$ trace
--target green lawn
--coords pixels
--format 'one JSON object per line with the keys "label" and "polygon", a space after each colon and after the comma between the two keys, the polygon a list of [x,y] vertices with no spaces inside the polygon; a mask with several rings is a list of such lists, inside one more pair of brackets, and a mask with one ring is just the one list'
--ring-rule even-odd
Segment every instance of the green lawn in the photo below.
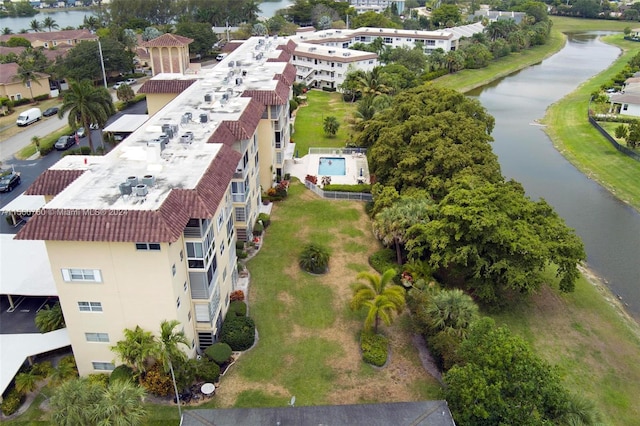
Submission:
{"label": "green lawn", "polygon": [[549,107],[543,121],[547,125],[546,131],[559,151],[582,172],[608,189],[617,197],[633,206],[636,210],[640,210],[640,163],[617,151],[587,120],[586,113],[591,93],[607,82],[625,66],[630,58],[640,52],[640,44],[623,40],[622,35],[606,37],[607,41],[626,50],[611,67],[583,84],[575,91]]}
{"label": "green lawn", "polygon": [[[291,136],[294,140],[298,154],[301,157],[307,154],[310,147],[344,147],[351,137],[352,131],[348,125],[348,121],[356,107],[354,103],[344,102],[340,94],[314,90],[307,93],[307,102],[300,107],[297,112],[295,122],[295,133]],[[333,116],[337,118],[340,123],[340,127],[338,133],[333,137],[326,136],[323,129],[323,123],[324,117]]]}

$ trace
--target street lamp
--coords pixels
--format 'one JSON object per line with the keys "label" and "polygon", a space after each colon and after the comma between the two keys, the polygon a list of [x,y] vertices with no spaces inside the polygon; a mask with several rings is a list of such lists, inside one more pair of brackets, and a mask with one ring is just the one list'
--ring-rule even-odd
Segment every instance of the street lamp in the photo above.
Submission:
{"label": "street lamp", "polygon": [[100,40],[98,38],[98,43],[100,58],[103,81],[105,89],[108,89],[107,83],[105,70],[104,63],[103,55],[102,51],[101,44]]}

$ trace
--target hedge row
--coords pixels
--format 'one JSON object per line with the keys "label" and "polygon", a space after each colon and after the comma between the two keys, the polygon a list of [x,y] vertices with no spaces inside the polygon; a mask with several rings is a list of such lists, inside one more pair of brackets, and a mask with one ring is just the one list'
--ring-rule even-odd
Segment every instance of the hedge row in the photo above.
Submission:
{"label": "hedge row", "polygon": [[328,185],[324,185],[323,188],[324,191],[349,192],[352,193],[371,193],[371,184],[357,184],[353,185],[341,184],[330,184]]}
{"label": "hedge row", "polygon": [[378,334],[366,333],[362,332],[360,343],[364,362],[380,367],[386,364],[388,352],[388,340],[385,336]]}

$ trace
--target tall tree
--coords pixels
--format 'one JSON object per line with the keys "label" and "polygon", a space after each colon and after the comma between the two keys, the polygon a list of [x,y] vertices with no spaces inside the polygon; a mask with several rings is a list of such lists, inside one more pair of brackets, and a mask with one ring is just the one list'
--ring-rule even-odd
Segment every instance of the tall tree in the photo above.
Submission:
{"label": "tall tree", "polygon": [[9,35],[13,34],[13,31],[8,27],[4,27],[2,30],[2,35]]}
{"label": "tall tree", "polygon": [[486,318],[477,322],[472,328],[468,338],[460,345],[459,352],[463,362],[449,370],[444,376],[446,385],[445,395],[457,424],[558,424],[568,407],[569,393],[563,388],[556,370],[534,354],[527,343],[519,337],[515,336],[506,328],[496,328],[493,320]]}
{"label": "tall tree", "polygon": [[51,307],[48,305],[36,312],[35,321],[36,326],[41,333],[45,333],[66,327],[65,326],[65,322],[62,310],[59,302],[57,302]]}
{"label": "tall tree", "polygon": [[190,53],[194,55],[199,53],[202,57],[209,52],[214,44],[217,42],[217,37],[213,32],[211,25],[206,23],[182,22],[177,24],[175,33],[192,39],[194,40],[189,46]]}
{"label": "tall tree", "polygon": [[[105,125],[108,118],[115,113],[115,108],[113,104],[112,98],[108,90],[102,87],[94,87],[88,79],[80,82],[71,81],[69,85],[69,90],[64,93],[63,102],[59,110],[58,116],[61,120],[68,111],[68,122],[71,128],[83,127],[89,130],[91,123],[97,123],[101,129]],[[91,134],[90,130],[87,134],[88,143],[92,153],[94,151]]]}
{"label": "tall tree", "polygon": [[42,22],[42,26],[45,28],[49,28],[48,29],[50,33],[52,29],[58,29],[59,27],[55,20],[50,17],[46,17]]}
{"label": "tall tree", "polygon": [[477,305],[472,298],[459,289],[448,290],[444,289],[434,295],[426,307],[426,312],[431,321],[429,325],[434,334],[442,332],[449,335],[462,338],[466,338],[469,332],[471,325],[479,318],[479,311]]}
{"label": "tall tree", "polygon": [[382,275],[366,272],[362,272],[357,275],[357,280],[365,280],[365,283],[360,282],[356,283],[352,286],[353,296],[350,304],[350,308],[355,311],[364,307],[367,308],[367,315],[364,323],[364,327],[367,331],[373,329],[374,333],[378,332],[379,324],[381,320],[387,325],[392,323],[394,312],[398,314],[404,309],[405,301],[405,289],[391,282],[397,273],[394,269],[389,269]]}
{"label": "tall tree", "polygon": [[33,84],[41,85],[39,80],[45,76],[42,72],[49,62],[40,50],[28,48],[21,53],[18,59],[18,66],[17,74],[14,78],[18,80],[27,87],[29,88],[31,100],[34,101],[33,91],[32,88]]}
{"label": "tall tree", "polygon": [[385,83],[385,77],[382,71],[382,67],[375,67],[371,70],[366,72],[358,78],[358,90],[365,96],[375,96],[388,93],[391,91]]}
{"label": "tall tree", "polygon": [[329,136],[335,136],[335,135],[339,129],[340,125],[340,124],[336,117],[332,116],[329,116],[324,118],[323,125],[323,129],[325,134]]}
{"label": "tall tree", "polygon": [[186,354],[180,349],[179,345],[183,345],[189,348],[189,343],[183,330],[175,332],[175,329],[180,323],[176,320],[169,321],[165,320],[161,322],[160,331],[160,336],[158,342],[158,357],[164,368],[165,372],[170,371],[177,403],[181,414],[179,394],[174,369],[174,364],[179,363],[184,364],[186,360]]}

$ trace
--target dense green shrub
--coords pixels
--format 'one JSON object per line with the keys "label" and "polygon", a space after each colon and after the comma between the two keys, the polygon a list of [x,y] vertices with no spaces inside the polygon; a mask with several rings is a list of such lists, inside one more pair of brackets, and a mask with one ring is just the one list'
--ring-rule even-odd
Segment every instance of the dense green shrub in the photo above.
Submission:
{"label": "dense green shrub", "polygon": [[44,361],[34,364],[31,369],[31,372],[40,378],[46,378],[50,375],[53,370],[52,362],[48,361]]}
{"label": "dense green shrub", "polygon": [[196,375],[197,371],[200,361],[195,359],[189,359],[184,362],[180,361],[173,364],[174,372],[178,389],[183,389],[190,386],[196,379]]}
{"label": "dense green shrub", "polygon": [[253,235],[256,236],[260,236],[262,233],[264,229],[264,226],[258,222],[255,223],[253,230]]}
{"label": "dense green shrub", "polygon": [[357,184],[353,185],[343,184],[329,184],[324,186],[323,185],[323,190],[328,191],[344,192],[357,193],[371,193],[371,184]]}
{"label": "dense green shrub", "polygon": [[198,363],[196,376],[201,380],[208,382],[217,382],[219,378],[220,374],[220,366],[213,361],[211,361],[206,358],[202,358]]}
{"label": "dense green shrub", "polygon": [[328,87],[322,87],[322,90],[326,92],[336,92],[337,89],[336,88]]}
{"label": "dense green shrub", "polygon": [[268,228],[270,224],[270,215],[266,213],[260,213],[258,216],[257,220],[262,222],[264,229]]}
{"label": "dense green shrub", "polygon": [[440,69],[438,70],[437,70],[425,73],[421,76],[422,81],[428,81],[433,80],[444,75],[448,74],[450,72],[446,69]]}
{"label": "dense green shrub", "polygon": [[29,98],[24,98],[17,100],[13,100],[14,107],[15,107],[31,103],[31,99]]}
{"label": "dense green shrub", "polygon": [[369,263],[378,273],[383,274],[386,270],[390,269],[394,269],[398,270],[398,266],[396,262],[396,254],[393,249],[386,248],[377,251],[369,257]]}
{"label": "dense green shrub", "polygon": [[255,323],[249,316],[238,317],[234,315],[227,315],[222,327],[220,341],[226,343],[235,351],[243,351],[249,349],[253,344],[255,340]]}
{"label": "dense green shrub", "polygon": [[205,354],[213,361],[219,365],[221,365],[228,361],[231,357],[233,351],[229,345],[225,343],[219,342],[214,344],[205,350]]}
{"label": "dense green shrub", "polygon": [[101,373],[95,373],[93,374],[89,374],[88,377],[89,382],[99,385],[104,388],[106,388],[110,382],[110,376],[109,374]]}
{"label": "dense green shrub", "polygon": [[230,302],[227,314],[227,317],[234,316],[246,316],[247,308],[247,306],[245,302],[240,300],[236,300]]}
{"label": "dense green shrub", "polygon": [[312,243],[305,246],[299,257],[299,266],[305,271],[316,274],[322,274],[327,272],[330,258],[330,254],[327,248],[324,247],[317,244]]}
{"label": "dense green shrub", "polygon": [[236,243],[236,249],[239,250],[244,250],[244,241],[240,240],[237,240]]}
{"label": "dense green shrub", "polygon": [[238,259],[245,259],[248,257],[248,253],[241,249],[236,249],[236,255]]}
{"label": "dense green shrub", "polygon": [[13,388],[3,400],[0,406],[1,411],[4,415],[8,416],[14,413],[19,409],[22,404],[25,395],[19,392]]}
{"label": "dense green shrub", "polygon": [[386,363],[388,352],[388,339],[384,336],[380,334],[365,333],[363,332],[361,336],[360,343],[363,359],[366,362],[375,366],[381,367]]}
{"label": "dense green shrub", "polygon": [[116,367],[111,373],[109,377],[109,382],[112,383],[118,380],[122,380],[127,381],[134,382],[134,373],[132,369],[128,366],[123,364]]}
{"label": "dense green shrub", "polygon": [[50,98],[49,94],[42,94],[44,95],[39,95],[34,97],[35,101],[42,101],[46,100]]}

